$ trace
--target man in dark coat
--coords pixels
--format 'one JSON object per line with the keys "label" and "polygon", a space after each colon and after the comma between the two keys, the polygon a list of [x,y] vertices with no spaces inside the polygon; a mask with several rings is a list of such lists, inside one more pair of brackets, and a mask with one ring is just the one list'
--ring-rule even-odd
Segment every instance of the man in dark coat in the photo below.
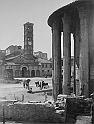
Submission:
{"label": "man in dark coat", "polygon": [[28,79],[27,80],[27,87],[29,91],[29,82],[32,80]]}
{"label": "man in dark coat", "polygon": [[25,89],[26,81],[27,80],[24,80],[23,82],[23,86]]}

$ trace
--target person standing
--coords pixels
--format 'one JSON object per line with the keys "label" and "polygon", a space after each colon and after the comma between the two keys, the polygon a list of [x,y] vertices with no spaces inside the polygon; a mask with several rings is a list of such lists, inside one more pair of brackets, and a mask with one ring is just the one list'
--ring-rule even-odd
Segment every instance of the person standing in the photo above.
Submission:
{"label": "person standing", "polygon": [[45,94],[45,103],[47,100],[47,92],[43,93]]}
{"label": "person standing", "polygon": [[22,93],[22,102],[24,102],[24,95]]}
{"label": "person standing", "polygon": [[42,90],[42,82],[41,81],[39,82],[40,90]]}
{"label": "person standing", "polygon": [[29,91],[29,82],[32,80],[28,79],[27,80],[27,87]]}
{"label": "person standing", "polygon": [[23,80],[23,86],[25,89],[26,81],[26,80]]}

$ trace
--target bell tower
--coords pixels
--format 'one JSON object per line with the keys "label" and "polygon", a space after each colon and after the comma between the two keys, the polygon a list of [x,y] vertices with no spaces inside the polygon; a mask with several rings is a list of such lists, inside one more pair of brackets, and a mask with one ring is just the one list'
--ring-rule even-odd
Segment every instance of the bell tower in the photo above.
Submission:
{"label": "bell tower", "polygon": [[31,23],[28,22],[24,24],[24,54],[29,60],[33,54],[33,25],[35,24]]}

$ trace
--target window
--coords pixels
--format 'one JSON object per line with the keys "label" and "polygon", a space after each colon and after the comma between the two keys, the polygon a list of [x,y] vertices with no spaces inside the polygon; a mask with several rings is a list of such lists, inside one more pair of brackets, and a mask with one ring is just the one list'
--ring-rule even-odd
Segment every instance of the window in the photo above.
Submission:
{"label": "window", "polygon": [[28,30],[31,29],[31,26],[28,26],[27,28]]}
{"label": "window", "polygon": [[42,73],[44,73],[44,70],[42,70]]}
{"label": "window", "polygon": [[29,36],[28,39],[29,40],[30,40]]}
{"label": "window", "polygon": [[28,36],[30,36],[32,32],[28,32]]}
{"label": "window", "polygon": [[46,63],[45,68],[47,68],[47,64]]}
{"label": "window", "polygon": [[52,64],[50,64],[50,68],[52,68]]}
{"label": "window", "polygon": [[42,68],[44,68],[44,64],[42,64]]}
{"label": "window", "polygon": [[49,73],[49,70],[48,71]]}
{"label": "window", "polygon": [[18,49],[21,49],[21,46],[18,46]]}
{"label": "window", "polygon": [[30,26],[28,26],[28,29],[30,29]]}

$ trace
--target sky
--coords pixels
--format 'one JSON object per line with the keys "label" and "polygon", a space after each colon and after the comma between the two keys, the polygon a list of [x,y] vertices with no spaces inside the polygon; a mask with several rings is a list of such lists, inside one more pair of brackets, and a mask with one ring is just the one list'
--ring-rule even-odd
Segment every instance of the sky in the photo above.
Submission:
{"label": "sky", "polygon": [[33,36],[34,42],[34,52],[39,51],[45,52],[48,54],[48,58],[51,58],[52,56],[52,37],[51,28],[48,26],[47,21],[49,17],[53,12],[69,3],[73,2],[73,0],[0,0],[0,48],[1,50],[5,50],[8,46],[13,45],[21,45],[23,48],[24,44],[23,40],[24,36],[24,30],[23,25],[28,22],[33,23],[34,25],[33,30],[34,38]]}

